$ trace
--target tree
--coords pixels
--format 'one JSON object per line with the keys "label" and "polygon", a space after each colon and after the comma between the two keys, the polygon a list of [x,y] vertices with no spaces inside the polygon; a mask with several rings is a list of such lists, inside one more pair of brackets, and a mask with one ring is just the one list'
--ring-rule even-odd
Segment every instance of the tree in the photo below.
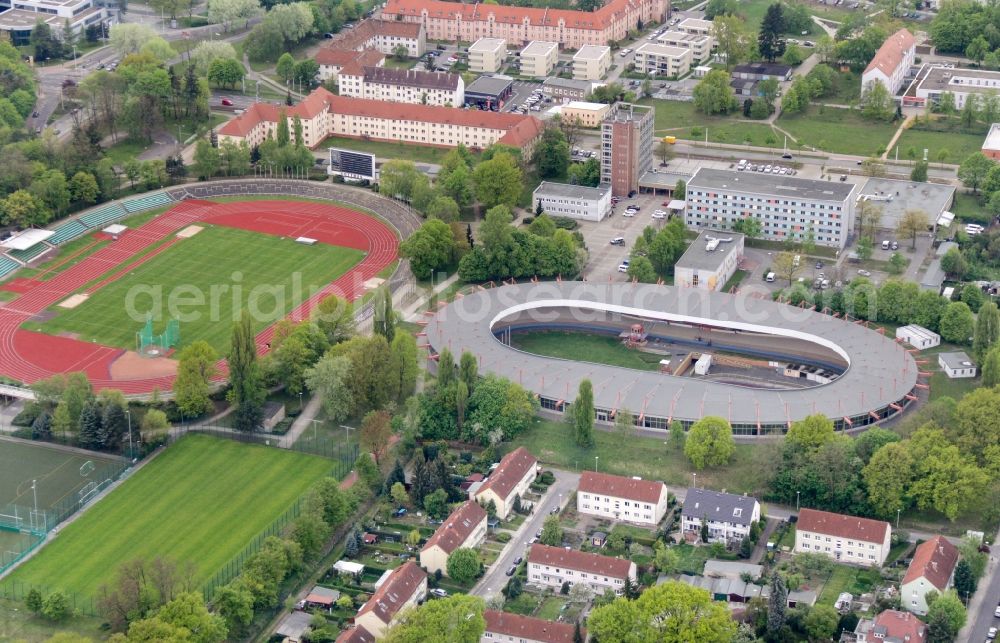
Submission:
{"label": "tree", "polygon": [[100,193],[97,181],[93,174],[84,171],[80,171],[75,173],[70,181],[69,186],[71,197],[74,202],[85,204],[92,204],[96,202]]}
{"label": "tree", "polygon": [[240,320],[233,325],[230,356],[228,361],[230,388],[228,396],[229,401],[234,407],[235,428],[241,431],[248,432],[257,430],[261,425],[265,392],[260,365],[258,361],[255,336],[249,311],[244,310]]}
{"label": "tree", "polygon": [[695,640],[701,643],[730,643],[737,630],[737,624],[730,616],[725,604],[713,601],[708,591],[677,581],[670,581],[645,590],[635,601],[621,596],[609,604],[594,608],[587,619],[588,633],[591,638],[601,641],[625,641],[671,643],[687,643]]}
{"label": "tree", "polygon": [[381,474],[370,454],[366,452],[362,452],[357,459],[355,463],[355,470],[360,478],[368,487],[371,491],[377,491],[382,485]]}
{"label": "tree", "polygon": [[541,544],[555,547],[562,546],[563,532],[558,517],[554,515],[546,516],[539,541]]}
{"label": "tree", "polygon": [[179,354],[177,375],[174,384],[174,395],[178,408],[185,417],[192,418],[198,417],[206,413],[212,408],[209,393],[210,382],[217,372],[218,353],[204,340],[198,340],[183,348]]}
{"label": "tree", "polygon": [[974,194],[978,194],[978,188],[985,179],[995,163],[994,161],[980,152],[976,152],[967,157],[960,165],[958,169],[958,177],[966,187],[971,188]]}
{"label": "tree", "polygon": [[513,157],[505,152],[500,152],[489,160],[479,163],[473,171],[473,181],[477,198],[488,209],[498,205],[513,207],[520,195],[522,186],[522,173]]}
{"label": "tree", "polygon": [[489,443],[489,434],[498,430],[504,438],[508,440],[522,433],[532,422],[537,405],[535,397],[518,384],[493,375],[488,375],[479,381],[469,399],[468,403],[470,411],[465,426],[467,436],[484,444]]}
{"label": "tree", "polygon": [[[396,482],[391,486],[389,495],[397,506],[406,506],[410,504],[410,498],[402,482]],[[417,537],[418,543],[420,536],[419,531],[417,531]]]}
{"label": "tree", "polygon": [[320,396],[321,402],[324,412],[331,421],[340,422],[346,419],[350,416],[354,406],[354,402],[350,387],[351,371],[351,360],[347,357],[327,354],[313,366],[304,372],[305,384],[312,393]]}
{"label": "tree", "polygon": [[379,289],[375,297],[375,307],[373,329],[375,333],[384,337],[387,343],[391,343],[395,336],[397,318],[392,306],[392,298],[391,293],[387,287]]}
{"label": "tree", "polygon": [[448,514],[447,492],[443,489],[439,488],[426,495],[423,499],[423,506],[430,517],[437,519],[442,519]]}
{"label": "tree", "polygon": [[56,622],[60,622],[71,616],[72,610],[69,600],[66,595],[59,591],[54,591],[44,598],[41,613],[46,619]]}
{"label": "tree", "polygon": [[963,559],[957,563],[954,572],[953,585],[959,597],[967,602],[971,596],[976,590],[977,583],[970,566],[967,560]]}
{"label": "tree", "polygon": [[239,21],[247,23],[251,20],[263,14],[259,0],[213,0],[208,7],[208,15],[210,23],[217,24],[222,24],[225,31],[229,31],[234,22]]}
{"label": "tree", "polygon": [[576,445],[586,448],[592,447],[594,443],[593,436],[593,431],[595,416],[592,384],[589,379],[585,379],[580,382],[577,398],[571,405],[572,416],[575,434]]}
{"label": "tree", "polygon": [[840,617],[837,611],[833,606],[820,604],[811,607],[804,620],[804,629],[809,634],[810,640],[817,641],[824,641],[831,640],[836,632]]}
{"label": "tree", "polygon": [[693,102],[696,110],[707,115],[726,114],[738,108],[738,102],[735,97],[730,82],[730,75],[723,70],[713,70],[704,76],[695,87],[693,91]]}
{"label": "tree", "polygon": [[27,228],[46,224],[51,215],[42,202],[31,193],[25,190],[17,190],[4,199],[0,208],[2,219],[5,223],[22,228]]}
{"label": "tree", "polygon": [[246,73],[242,64],[236,60],[231,58],[218,58],[211,61],[207,73],[207,79],[220,87],[227,88],[231,88],[242,82]]}
{"label": "tree", "polygon": [[544,129],[541,137],[535,148],[533,159],[540,177],[544,179],[565,177],[569,165],[570,155],[570,147],[561,129],[556,126],[551,126]]}
{"label": "tree", "polygon": [[952,302],[946,306],[940,320],[940,329],[941,337],[947,341],[954,343],[964,344],[968,343],[973,334],[975,322],[974,317],[967,304],[963,302]]}
{"label": "tree", "polygon": [[459,370],[459,379],[466,384],[466,386],[470,392],[474,390],[479,378],[478,367],[478,362],[475,355],[465,350],[460,357]]}
{"label": "tree", "polygon": [[995,345],[986,352],[985,356],[980,362],[983,387],[994,387],[1000,384],[1000,346]]}
{"label": "tree", "polygon": [[902,237],[907,237],[911,238],[911,249],[915,249],[916,238],[919,234],[928,230],[930,224],[927,213],[923,210],[917,209],[907,209],[897,223],[897,232]]}
{"label": "tree", "polygon": [[964,257],[959,249],[954,247],[949,249],[941,259],[941,267],[947,275],[960,278],[965,275],[968,270],[968,265]]}
{"label": "tree", "polygon": [[486,627],[483,613],[485,606],[483,599],[465,594],[454,594],[446,598],[429,601],[418,607],[405,611],[399,616],[398,620],[386,633],[385,643],[422,643],[432,640],[438,640],[459,643],[475,643],[479,641]]}
{"label": "tree", "polygon": [[254,614],[254,595],[247,586],[247,582],[241,578],[237,578],[236,580],[220,587],[215,591],[212,597],[212,605],[214,609],[225,621],[227,628],[231,634],[238,635],[252,622]]}
{"label": "tree", "polygon": [[780,252],[774,258],[772,266],[777,278],[787,280],[789,287],[793,284],[798,274],[802,268],[801,260],[796,261],[796,256],[790,252]]}
{"label": "tree", "polygon": [[[1000,312],[995,302],[989,301],[980,306],[976,320],[975,332],[973,344],[973,351],[977,361],[982,362],[987,352],[995,346],[1000,338]],[[968,286],[974,288],[981,294],[977,286],[972,283]]]}
{"label": "tree", "polygon": [[981,35],[979,35],[969,43],[965,51],[965,56],[980,64],[986,56],[991,50],[989,42]]}
{"label": "tree", "polygon": [[686,198],[686,184],[683,179],[679,179],[675,185],[673,193],[673,198],[682,200]]}
{"label": "tree", "polygon": [[973,313],[978,313],[985,300],[985,296],[982,289],[977,285],[973,283],[968,283],[961,289],[960,300],[969,306]]}
{"label": "tree", "polygon": [[398,388],[398,397],[404,399],[413,394],[419,372],[417,346],[415,337],[408,333],[400,333],[395,336],[390,346],[393,362],[397,369],[398,385],[391,388]]}
{"label": "tree", "polygon": [[689,430],[684,445],[685,454],[695,467],[700,470],[706,467],[720,466],[727,463],[735,452],[735,444],[732,433],[732,428],[725,419],[714,416],[706,416],[692,425]]}
{"label": "tree", "polygon": [[391,417],[387,411],[380,410],[367,413],[363,419],[359,436],[361,447],[372,454],[375,460],[376,464],[380,464],[381,459],[385,452],[392,434]]}
{"label": "tree", "polygon": [[750,35],[743,20],[739,17],[734,15],[718,15],[712,19],[712,33],[715,38],[718,50],[728,70],[734,65],[745,59],[749,50],[751,43]]}
{"label": "tree", "polygon": [[201,139],[197,142],[194,157],[194,170],[200,179],[205,179],[214,176],[218,171],[221,161],[219,150],[215,147],[206,139]]}
{"label": "tree", "polygon": [[859,103],[862,115],[867,119],[876,120],[887,121],[892,119],[895,113],[893,98],[889,93],[885,85],[880,82],[868,82],[862,93]]}
{"label": "tree", "polygon": [[798,66],[804,61],[807,55],[799,45],[793,42],[787,42],[785,50],[782,56],[782,63],[789,66]]}
{"label": "tree", "polygon": [[111,25],[109,40],[111,46],[119,57],[124,57],[130,54],[138,53],[146,42],[157,37],[155,30],[149,25],[137,23],[119,23]]}
{"label": "tree", "polygon": [[772,634],[777,634],[785,624],[786,616],[788,590],[784,581],[778,573],[774,572],[769,581],[770,593],[768,600],[767,623],[767,631]]}
{"label": "tree", "polygon": [[862,170],[864,175],[872,177],[884,177],[887,175],[886,164],[880,157],[871,157],[862,161]]}
{"label": "tree", "polygon": [[821,414],[814,414],[793,423],[785,436],[786,443],[803,450],[814,450],[836,439],[833,422]]}
{"label": "tree", "polygon": [[763,232],[761,221],[752,215],[738,220],[733,225],[733,230],[745,235],[749,239],[755,239],[761,236]]}
{"label": "tree", "polygon": [[758,50],[761,56],[771,63],[785,52],[785,41],[781,36],[786,30],[782,13],[782,5],[777,2],[769,6],[762,21],[758,37]]}
{"label": "tree", "polygon": [[457,202],[451,196],[436,196],[430,203],[427,208],[427,213],[428,218],[435,218],[448,223],[456,221],[460,215],[460,208]]}
{"label": "tree", "polygon": [[924,160],[920,160],[915,163],[910,177],[911,181],[918,182],[927,182],[928,178],[928,162]]}
{"label": "tree", "polygon": [[38,589],[33,587],[29,591],[25,598],[25,605],[29,611],[35,614],[39,614],[43,608],[43,599],[42,595]]}
{"label": "tree", "polygon": [[954,640],[959,631],[965,623],[966,617],[966,609],[954,590],[948,590],[930,602],[927,615],[928,629],[928,643],[948,643]]}
{"label": "tree", "polygon": [[737,12],[737,3],[733,0],[709,0],[705,8],[705,18],[712,21],[716,16],[725,15],[735,15]]}
{"label": "tree", "polygon": [[482,566],[478,553],[475,549],[467,548],[459,548],[451,553],[448,557],[446,566],[448,577],[461,584],[471,583],[479,576]]}
{"label": "tree", "polygon": [[646,256],[636,256],[631,259],[627,271],[628,278],[634,279],[641,283],[655,283],[659,279],[651,261]]}

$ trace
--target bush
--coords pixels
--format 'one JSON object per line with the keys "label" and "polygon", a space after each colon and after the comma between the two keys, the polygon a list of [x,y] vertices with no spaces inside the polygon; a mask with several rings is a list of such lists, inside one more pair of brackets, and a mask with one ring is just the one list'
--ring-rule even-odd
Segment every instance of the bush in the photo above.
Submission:
{"label": "bush", "polygon": [[538,481],[542,484],[546,485],[550,485],[555,482],[555,478],[554,474],[550,471],[547,470],[542,472],[538,478]]}
{"label": "bush", "polygon": [[575,230],[578,226],[578,222],[574,219],[562,216],[553,216],[552,219],[556,227],[562,229],[571,230],[569,231]]}
{"label": "bush", "polygon": [[11,422],[14,426],[30,427],[41,412],[41,408],[37,403],[29,402],[24,407],[22,411],[15,416]]}
{"label": "bush", "polygon": [[496,540],[502,543],[506,543],[510,541],[512,537],[509,532],[501,532],[496,535]]}
{"label": "bush", "polygon": [[52,621],[61,621],[70,616],[70,606],[67,598],[62,592],[54,592],[44,599],[41,612],[44,617]]}

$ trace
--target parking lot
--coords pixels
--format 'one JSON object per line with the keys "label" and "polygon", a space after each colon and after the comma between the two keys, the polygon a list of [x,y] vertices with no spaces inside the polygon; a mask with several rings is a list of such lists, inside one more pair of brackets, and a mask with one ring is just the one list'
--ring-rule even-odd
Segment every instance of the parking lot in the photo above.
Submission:
{"label": "parking lot", "polygon": [[524,81],[519,80],[514,83],[512,95],[502,110],[517,113],[536,113],[542,110],[546,106],[550,105],[553,100],[549,97],[542,96],[541,84],[536,82]]}
{"label": "parking lot", "polygon": [[[652,219],[653,211],[665,209],[662,203],[667,200],[661,195],[640,194],[631,199],[622,199],[615,208],[614,213],[600,223],[580,222],[580,229],[585,238],[590,255],[590,259],[584,272],[585,279],[591,281],[628,281],[627,275],[617,270],[622,262],[627,259],[635,240],[646,226],[653,226],[658,229],[666,224],[667,219]],[[632,217],[623,216],[628,205],[636,205],[641,209]],[[611,240],[620,237],[624,238],[624,245],[612,245]]]}

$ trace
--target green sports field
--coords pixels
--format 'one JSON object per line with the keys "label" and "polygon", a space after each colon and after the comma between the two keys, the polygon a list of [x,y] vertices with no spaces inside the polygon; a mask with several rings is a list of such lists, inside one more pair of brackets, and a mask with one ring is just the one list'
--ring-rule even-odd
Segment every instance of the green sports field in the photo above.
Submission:
{"label": "green sports field", "polygon": [[[278,320],[314,291],[336,279],[361,260],[363,253],[359,250],[322,244],[305,246],[290,239],[232,228],[199,224],[206,227],[192,238],[182,239],[125,275],[96,290],[85,302],[73,309],[52,308],[53,318],[43,322],[27,322],[25,328],[53,334],[72,333],[80,339],[133,350],[146,313],[153,310],[154,333],[161,333],[169,318],[179,319],[181,346],[197,340],[205,340],[222,353],[227,352],[235,310],[250,306],[258,331]],[[110,275],[123,268],[126,262],[105,274]],[[234,296],[237,286],[241,292]]]}
{"label": "green sports field", "polygon": [[67,527],[56,538],[9,577],[13,580],[55,588],[91,597],[101,585],[112,580],[119,565],[131,559],[161,557],[194,564],[194,582],[199,585],[208,579],[301,496],[313,483],[331,472],[332,462],[319,457],[199,435],[189,435],[168,448]]}

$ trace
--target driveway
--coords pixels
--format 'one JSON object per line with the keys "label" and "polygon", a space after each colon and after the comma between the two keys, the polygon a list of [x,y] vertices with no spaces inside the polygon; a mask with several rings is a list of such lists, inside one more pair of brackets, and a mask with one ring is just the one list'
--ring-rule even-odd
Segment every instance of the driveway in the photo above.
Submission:
{"label": "driveway", "polygon": [[580,476],[578,473],[550,469],[555,476],[555,480],[541,500],[536,503],[534,513],[527,518],[504,548],[494,564],[488,569],[483,577],[469,593],[476,596],[487,597],[499,594],[508,581],[506,572],[513,564],[516,557],[527,557],[527,543],[542,527],[545,519],[555,507],[563,508],[578,485]]}

